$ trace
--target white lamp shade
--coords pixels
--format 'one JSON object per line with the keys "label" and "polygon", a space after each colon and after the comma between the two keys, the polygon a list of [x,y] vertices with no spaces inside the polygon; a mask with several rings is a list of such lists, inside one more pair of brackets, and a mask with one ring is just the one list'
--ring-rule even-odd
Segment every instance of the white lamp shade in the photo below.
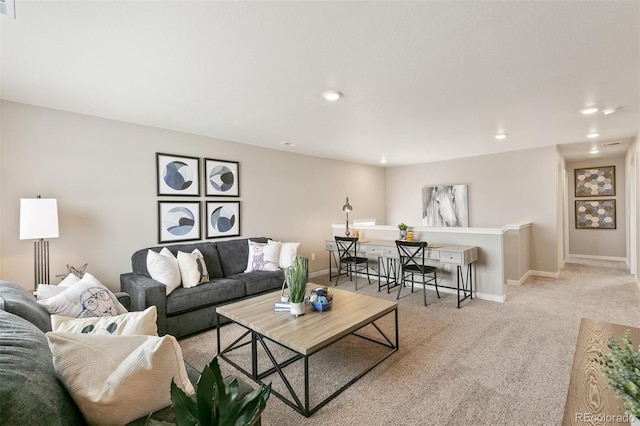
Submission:
{"label": "white lamp shade", "polygon": [[57,203],[57,199],[50,199],[37,198],[33,199],[20,199],[20,240],[33,239],[56,238],[59,236],[58,220]]}

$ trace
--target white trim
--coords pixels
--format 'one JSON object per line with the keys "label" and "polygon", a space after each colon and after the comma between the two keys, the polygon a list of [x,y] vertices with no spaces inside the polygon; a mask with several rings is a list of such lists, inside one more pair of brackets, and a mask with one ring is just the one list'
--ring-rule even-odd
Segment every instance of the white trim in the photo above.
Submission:
{"label": "white trim", "polygon": [[325,269],[323,270],[318,271],[310,273],[309,272],[309,276],[310,278],[319,276],[324,274],[328,274],[329,273],[329,269]]}
{"label": "white trim", "polygon": [[528,271],[518,280],[507,280],[507,285],[512,285],[519,286],[523,284],[529,277],[532,273],[532,271]]}
{"label": "white trim", "polygon": [[480,299],[489,301],[502,303],[506,302],[506,295],[499,296],[481,293],[476,293],[474,297]]}
{"label": "white trim", "polygon": [[531,270],[527,273],[531,276],[535,276],[551,278],[558,278],[559,276],[559,272],[557,272],[537,271]]}
{"label": "white trim", "polygon": [[524,224],[512,225],[506,225],[502,228],[502,232],[504,233],[508,231],[515,230],[517,231],[529,228],[532,226],[532,223],[522,223]]}
{"label": "white trim", "polygon": [[623,257],[605,256],[588,255],[574,254],[570,254],[569,257],[588,259],[599,260],[621,261],[623,261],[628,262],[627,258]]}
{"label": "white trim", "polygon": [[[480,234],[499,235],[503,234],[503,228],[472,228],[450,227],[436,227],[414,226],[410,226],[409,229],[415,232],[451,233],[470,234]],[[398,231],[397,226],[389,225],[376,225],[374,226],[358,226],[358,230],[394,231]],[[339,229],[337,230],[345,229],[345,224],[332,224],[332,229]],[[350,225],[350,230],[354,226]]]}

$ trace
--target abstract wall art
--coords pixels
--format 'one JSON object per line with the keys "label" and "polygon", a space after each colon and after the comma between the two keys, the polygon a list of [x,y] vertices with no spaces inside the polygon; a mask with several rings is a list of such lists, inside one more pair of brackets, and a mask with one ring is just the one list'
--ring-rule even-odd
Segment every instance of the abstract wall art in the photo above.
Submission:
{"label": "abstract wall art", "polygon": [[207,232],[206,238],[215,238],[235,236],[240,236],[240,201],[233,202],[207,202],[206,212]]}
{"label": "abstract wall art", "polygon": [[200,196],[200,182],[199,178],[200,174],[200,159],[195,157],[190,157],[170,154],[156,153],[157,183],[157,195],[184,196]]}
{"label": "abstract wall art", "polygon": [[158,201],[158,215],[159,243],[197,240],[201,239],[201,203],[198,201],[174,202],[164,201]]}
{"label": "abstract wall art", "polygon": [[469,227],[468,202],[468,185],[464,184],[459,185],[439,186],[425,186],[422,190],[422,214],[424,226],[443,227]]}
{"label": "abstract wall art", "polygon": [[239,197],[239,163],[237,162],[205,158],[205,176],[206,186],[205,196],[214,196]]}
{"label": "abstract wall art", "polygon": [[597,167],[575,169],[575,197],[581,197],[608,196],[615,196],[615,166],[603,166]]}
{"label": "abstract wall art", "polygon": [[616,229],[616,208],[615,199],[609,200],[575,200],[576,221],[575,224],[576,229]]}

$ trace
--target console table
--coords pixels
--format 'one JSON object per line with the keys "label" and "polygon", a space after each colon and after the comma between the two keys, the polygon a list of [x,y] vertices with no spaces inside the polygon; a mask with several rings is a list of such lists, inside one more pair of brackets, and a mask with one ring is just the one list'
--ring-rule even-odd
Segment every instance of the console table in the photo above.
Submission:
{"label": "console table", "polygon": [[[456,288],[438,284],[439,287],[449,288],[457,291],[457,307],[460,308],[460,303],[468,298],[473,299],[473,272],[472,268],[478,257],[478,247],[471,246],[435,244],[429,244],[425,252],[425,259],[436,260],[443,264],[456,265],[457,276],[456,281]],[[359,256],[377,260],[378,264],[378,276],[380,280],[380,269],[384,269],[384,275],[388,290],[391,284],[397,285],[395,262],[399,257],[395,241],[387,240],[364,240],[357,243],[356,248]],[[336,256],[338,249],[335,240],[325,240],[325,249],[330,252],[329,266],[330,278],[332,278],[332,261],[339,268]],[[379,268],[382,262],[383,268]]]}

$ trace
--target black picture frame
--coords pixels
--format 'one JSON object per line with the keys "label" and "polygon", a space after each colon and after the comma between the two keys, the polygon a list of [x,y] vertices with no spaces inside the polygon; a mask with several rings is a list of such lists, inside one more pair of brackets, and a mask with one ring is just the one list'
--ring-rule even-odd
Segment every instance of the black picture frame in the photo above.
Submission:
{"label": "black picture frame", "polygon": [[231,237],[241,235],[240,220],[241,216],[240,205],[240,201],[207,201],[205,213],[206,231],[206,238],[209,239]]}
{"label": "black picture frame", "polygon": [[227,160],[204,158],[204,166],[203,177],[205,189],[205,196],[224,197],[240,197],[240,171],[239,162]]}
{"label": "black picture frame", "polygon": [[157,191],[157,196],[186,196],[195,197],[200,196],[200,158],[174,154],[156,153]]}
{"label": "black picture frame", "polygon": [[201,229],[202,217],[202,203],[199,201],[158,201],[158,243],[168,243],[201,240],[202,233]]}

